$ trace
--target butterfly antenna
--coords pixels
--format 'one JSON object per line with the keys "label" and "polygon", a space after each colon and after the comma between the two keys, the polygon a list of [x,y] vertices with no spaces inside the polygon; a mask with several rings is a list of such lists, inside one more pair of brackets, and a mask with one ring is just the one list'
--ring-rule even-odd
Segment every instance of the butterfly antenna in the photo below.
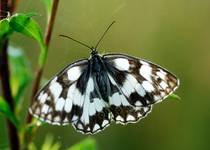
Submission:
{"label": "butterfly antenna", "polygon": [[93,50],[93,47],[91,47],[84,43],[73,38],[69,36],[63,35],[62,34],[60,35],[59,36],[67,38],[72,40],[73,41],[74,41],[92,50]]}
{"label": "butterfly antenna", "polygon": [[107,28],[103,34],[100,38],[95,47],[96,50],[98,46],[103,39],[106,34],[111,27],[116,21],[113,21]]}

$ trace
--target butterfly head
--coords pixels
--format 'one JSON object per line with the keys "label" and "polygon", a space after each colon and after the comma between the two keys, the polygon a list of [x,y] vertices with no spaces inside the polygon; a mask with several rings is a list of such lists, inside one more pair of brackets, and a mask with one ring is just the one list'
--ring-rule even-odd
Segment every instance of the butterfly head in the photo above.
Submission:
{"label": "butterfly head", "polygon": [[98,54],[98,52],[96,48],[92,47],[91,48],[91,55],[93,56],[97,54]]}

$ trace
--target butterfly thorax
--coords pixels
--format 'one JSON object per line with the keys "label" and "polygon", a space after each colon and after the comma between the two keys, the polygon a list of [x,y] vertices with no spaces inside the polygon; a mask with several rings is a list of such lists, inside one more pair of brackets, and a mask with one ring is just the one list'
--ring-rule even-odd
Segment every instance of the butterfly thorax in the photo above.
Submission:
{"label": "butterfly thorax", "polygon": [[97,54],[93,54],[90,60],[90,64],[91,72],[90,76],[92,77],[95,84],[95,89],[98,94],[99,97],[96,98],[102,98],[106,101],[108,101],[109,89],[111,88],[109,88],[107,70],[104,63],[102,58],[101,56]]}

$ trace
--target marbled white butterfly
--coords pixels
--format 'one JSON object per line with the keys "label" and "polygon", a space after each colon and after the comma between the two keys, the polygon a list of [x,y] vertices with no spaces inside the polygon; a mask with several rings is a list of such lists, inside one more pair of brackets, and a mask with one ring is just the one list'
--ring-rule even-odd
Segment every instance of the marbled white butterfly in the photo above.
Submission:
{"label": "marbled white butterfly", "polygon": [[105,128],[114,120],[115,122],[124,124],[137,122],[151,111],[152,105],[163,100],[177,89],[179,82],[175,75],[174,75],[165,69],[149,61],[122,54],[113,54],[99,55],[96,48],[108,30],[114,22],[107,28],[107,29],[102,36],[96,46],[92,48],[83,43],[69,37],[67,37],[91,49],[92,50],[90,58],[77,61],[69,65],[51,79],[38,93],[35,97],[29,110],[32,115],[41,120],[54,125],[66,125],[71,123],[75,128],[77,130],[87,134],[93,134]]}

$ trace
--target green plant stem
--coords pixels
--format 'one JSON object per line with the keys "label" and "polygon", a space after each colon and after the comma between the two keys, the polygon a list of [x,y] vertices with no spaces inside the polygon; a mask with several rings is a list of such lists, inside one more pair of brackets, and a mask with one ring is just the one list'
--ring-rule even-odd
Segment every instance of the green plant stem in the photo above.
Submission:
{"label": "green plant stem", "polygon": [[[49,45],[51,38],[52,33],[55,20],[57,10],[58,6],[59,0],[53,0],[53,2],[51,12],[47,25],[45,33],[45,44],[48,50],[49,46]],[[31,103],[39,88],[41,79],[43,72],[45,63],[41,66],[39,65],[37,70],[34,84],[32,92],[31,101]],[[27,123],[31,123],[32,119],[32,117],[29,113],[27,119]]]}
{"label": "green plant stem", "polygon": [[[15,108],[13,99],[11,91],[10,82],[10,74],[8,60],[8,56],[7,54],[8,50],[8,46],[9,40],[7,39],[2,39],[4,40],[0,41],[0,74],[2,87],[2,91],[4,99],[7,101],[12,111],[14,112],[14,108]],[[16,128],[13,124],[12,122],[7,119],[8,132],[9,136],[10,146],[11,150],[19,150],[19,143],[18,132]],[[8,2],[10,1],[6,0],[0,0],[0,20],[8,16],[5,16],[5,12],[7,12],[9,11]]]}

